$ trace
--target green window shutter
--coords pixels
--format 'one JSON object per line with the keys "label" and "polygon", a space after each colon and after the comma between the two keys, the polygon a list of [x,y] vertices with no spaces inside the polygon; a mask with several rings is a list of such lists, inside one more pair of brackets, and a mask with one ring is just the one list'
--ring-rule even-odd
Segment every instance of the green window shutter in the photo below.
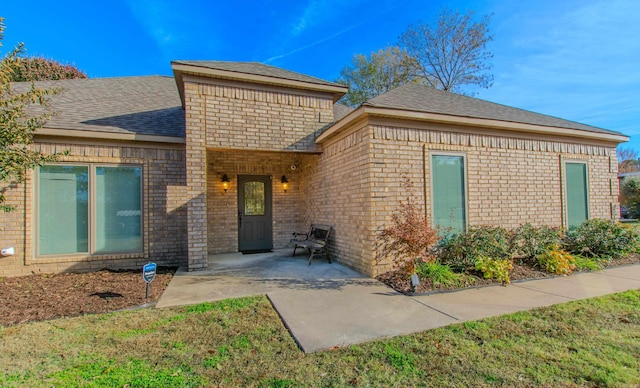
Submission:
{"label": "green window shutter", "polygon": [[432,171],[433,215],[434,219],[433,222],[435,227],[450,228],[454,231],[464,231],[466,223],[464,160],[463,156],[437,155],[432,155]]}
{"label": "green window shutter", "polygon": [[39,167],[38,182],[38,208],[37,212],[38,230],[38,251],[40,255],[86,253],[88,249],[89,224],[88,209],[89,194],[88,185],[88,166],[69,166],[51,165]]}
{"label": "green window shutter", "polygon": [[566,186],[567,223],[569,228],[576,226],[588,219],[588,196],[587,173],[587,165],[584,163],[572,163],[568,162],[565,164]]}

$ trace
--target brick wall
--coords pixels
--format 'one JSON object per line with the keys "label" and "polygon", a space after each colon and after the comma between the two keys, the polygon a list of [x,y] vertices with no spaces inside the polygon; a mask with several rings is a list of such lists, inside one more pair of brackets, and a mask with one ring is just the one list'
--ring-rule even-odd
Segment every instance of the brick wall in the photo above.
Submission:
{"label": "brick wall", "polygon": [[260,88],[248,84],[236,87],[199,84],[197,91],[199,102],[205,106],[206,136],[206,143],[209,148],[284,151],[318,151],[315,141],[316,131],[333,121],[333,101],[330,95],[319,96],[305,95],[303,91],[290,90],[276,91],[261,90]]}
{"label": "brick wall", "polygon": [[[414,184],[411,193],[430,218],[430,160],[432,153],[456,153],[465,155],[467,182],[467,216],[469,225],[497,225],[512,228],[527,222],[537,225],[545,224],[555,226],[563,225],[563,211],[564,184],[561,176],[564,161],[579,160],[588,162],[589,182],[589,218],[616,218],[617,203],[615,149],[611,147],[570,143],[566,141],[535,140],[506,136],[458,133],[447,128],[423,129],[396,127],[388,125],[370,125],[346,137],[327,141],[316,180],[337,178],[314,199],[322,208],[328,222],[336,225],[336,250],[343,262],[372,276],[390,269],[389,263],[375,261],[375,245],[377,231],[389,225],[392,213],[398,208],[399,201],[406,198],[408,194],[402,184],[404,175]],[[331,192],[343,194],[342,198]]]}
{"label": "brick wall", "polygon": [[188,189],[186,193],[187,207],[188,259],[188,267],[189,271],[206,269],[208,265],[207,248],[207,198],[206,187],[207,183],[206,152],[206,135],[204,130],[206,123],[206,100],[201,97],[199,88],[197,84],[185,83],[185,122],[186,144],[186,176]]}
{"label": "brick wall", "polygon": [[17,276],[35,273],[52,273],[70,271],[90,271],[106,268],[140,268],[150,260],[164,266],[176,266],[186,264],[186,238],[185,167],[184,150],[174,147],[147,148],[122,145],[86,145],[69,143],[59,144],[40,142],[34,146],[47,154],[69,150],[69,155],[61,158],[60,162],[79,163],[116,164],[134,164],[143,166],[143,208],[143,253],[133,253],[86,256],[81,255],[40,258],[34,256],[35,249],[33,228],[35,228],[33,220],[35,189],[32,173],[26,183],[9,189],[6,193],[9,203],[17,207],[17,211],[10,213],[0,213],[0,247],[14,246],[16,250],[15,256],[0,258],[0,276]]}
{"label": "brick wall", "polygon": [[308,223],[312,222],[329,224],[334,227],[330,241],[330,253],[334,259],[364,273],[372,273],[372,265],[370,253],[374,251],[374,226],[371,222],[374,212],[373,207],[381,192],[386,190],[384,182],[374,182],[371,178],[376,167],[369,152],[369,132],[365,129],[361,129],[325,147],[323,154],[317,159],[310,159],[305,167],[305,175],[308,183],[305,188],[305,196],[307,200],[305,217]]}
{"label": "brick wall", "polygon": [[[236,150],[237,151],[208,151],[207,213],[208,249],[209,254],[238,251],[238,193],[237,189],[238,175],[266,175],[272,177],[272,194],[273,242],[276,249],[288,246],[293,232],[303,232],[308,228],[304,217],[303,194],[305,190],[304,167],[307,159],[313,157],[309,155],[275,152],[256,152]],[[225,173],[230,179],[228,191],[224,192],[221,180]],[[280,180],[284,174],[289,181],[287,193],[284,191]],[[296,169],[292,170],[290,165],[296,165]]]}
{"label": "brick wall", "polygon": [[[238,216],[237,175],[267,175],[272,177],[273,233],[274,248],[288,247],[292,232],[307,231],[309,218],[305,216],[306,172],[304,167],[313,164],[308,162],[319,149],[315,142],[317,132],[333,120],[333,103],[331,94],[312,93],[293,89],[271,88],[247,83],[234,86],[212,84],[216,80],[207,80],[206,83],[185,82],[187,125],[187,166],[194,166],[194,175],[188,174],[189,188],[196,187],[192,195],[203,195],[206,200],[206,215],[198,214],[206,225],[199,225],[197,230],[190,230],[190,246],[192,245],[191,234],[198,234],[196,245],[202,243],[202,232],[206,237],[207,254],[234,252],[238,250]],[[227,193],[223,192],[221,180],[223,174],[227,174],[231,181]],[[279,180],[285,174],[289,181],[289,189],[285,194]],[[195,171],[200,167],[206,175],[205,179]],[[206,153],[206,167],[202,162],[202,152]],[[299,167],[294,172],[290,168],[292,163]],[[201,255],[202,251],[199,245],[197,254]],[[201,182],[207,183],[203,188]]]}

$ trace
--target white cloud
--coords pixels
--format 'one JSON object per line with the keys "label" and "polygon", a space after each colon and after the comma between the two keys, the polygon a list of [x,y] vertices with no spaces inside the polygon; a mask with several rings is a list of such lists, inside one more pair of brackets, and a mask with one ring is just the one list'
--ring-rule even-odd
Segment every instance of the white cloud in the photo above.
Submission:
{"label": "white cloud", "polygon": [[357,24],[352,25],[328,36],[308,44],[306,44],[291,50],[283,54],[276,55],[271,57],[264,61],[264,63],[270,63],[276,60],[284,58],[302,51],[319,45],[326,42],[336,38],[345,33],[362,24],[362,22]]}
{"label": "white cloud", "polygon": [[637,133],[635,121],[640,115],[640,73],[637,69],[640,62],[640,26],[636,17],[640,12],[640,2],[634,1],[614,0],[605,2],[593,0],[589,1],[521,3],[517,10],[501,8],[498,2],[494,11],[499,22],[494,44],[495,81],[492,89],[480,92],[479,97],[631,134]]}

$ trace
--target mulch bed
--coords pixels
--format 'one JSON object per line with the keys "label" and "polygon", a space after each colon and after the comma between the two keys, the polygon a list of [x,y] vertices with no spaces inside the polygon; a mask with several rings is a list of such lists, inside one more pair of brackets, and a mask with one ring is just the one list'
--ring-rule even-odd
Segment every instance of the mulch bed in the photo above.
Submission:
{"label": "mulch bed", "polygon": [[[413,291],[410,279],[406,272],[399,270],[384,273],[377,276],[376,279],[399,292],[406,294],[419,293],[424,293],[453,290],[462,288],[501,284],[501,282],[490,279],[484,279],[481,273],[470,273],[462,287],[444,287],[440,285],[435,285],[429,280],[421,280],[421,284]],[[516,281],[558,276],[547,272],[530,263],[514,262],[514,266],[510,273],[510,281]],[[640,255],[635,253],[618,259],[614,259],[610,262],[604,264],[604,268],[633,264],[640,264]]]}
{"label": "mulch bed", "polygon": [[[103,313],[140,306],[157,301],[168,285],[177,268],[158,268],[157,274],[150,287],[149,300],[145,299],[145,284],[140,271],[114,271],[104,270],[88,273],[42,274],[9,278],[0,278],[0,326],[5,326],[34,321],[40,321],[64,317],[70,317],[94,313]],[[393,271],[379,275],[377,279],[402,293],[412,293],[410,281],[404,272]],[[512,281],[555,276],[530,265],[515,264],[510,276]],[[640,255],[634,254],[609,262],[607,267],[640,263]],[[475,281],[469,281],[462,287],[467,287],[499,284],[499,282],[482,278],[479,274],[471,274]],[[421,293],[448,290],[425,281],[414,292]]]}
{"label": "mulch bed", "polygon": [[145,298],[146,284],[142,277],[141,271],[116,271],[102,270],[97,272],[85,273],[41,274],[20,277],[0,278],[0,325],[5,326],[33,321],[41,321],[55,318],[76,316],[93,313],[104,313],[138,306],[157,301],[168,285],[177,268],[158,268],[156,278],[150,283],[149,300]]}

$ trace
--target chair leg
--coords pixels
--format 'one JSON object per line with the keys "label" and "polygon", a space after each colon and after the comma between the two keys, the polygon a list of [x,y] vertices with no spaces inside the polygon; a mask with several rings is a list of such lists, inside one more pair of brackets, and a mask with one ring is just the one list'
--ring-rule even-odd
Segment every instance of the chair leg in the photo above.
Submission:
{"label": "chair leg", "polygon": [[295,253],[297,248],[297,244],[296,246],[295,244],[293,252],[292,257],[295,257]]}
{"label": "chair leg", "polygon": [[310,265],[315,253],[315,250],[311,250],[311,254],[308,261],[308,266],[310,266]]}

